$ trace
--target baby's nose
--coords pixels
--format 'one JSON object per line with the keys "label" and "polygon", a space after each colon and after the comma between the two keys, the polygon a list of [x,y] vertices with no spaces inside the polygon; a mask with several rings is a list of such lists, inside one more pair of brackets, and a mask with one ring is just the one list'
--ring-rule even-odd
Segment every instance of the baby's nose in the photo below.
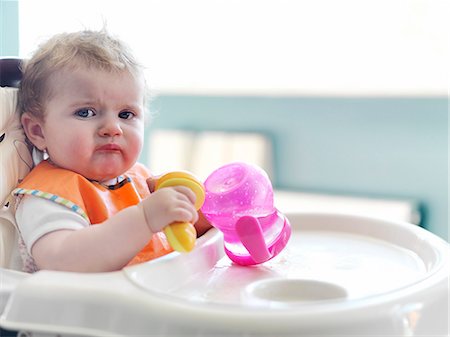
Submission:
{"label": "baby's nose", "polygon": [[111,137],[113,136],[122,135],[123,133],[121,126],[119,121],[110,119],[108,119],[102,125],[99,130],[99,134],[102,136],[107,136]]}

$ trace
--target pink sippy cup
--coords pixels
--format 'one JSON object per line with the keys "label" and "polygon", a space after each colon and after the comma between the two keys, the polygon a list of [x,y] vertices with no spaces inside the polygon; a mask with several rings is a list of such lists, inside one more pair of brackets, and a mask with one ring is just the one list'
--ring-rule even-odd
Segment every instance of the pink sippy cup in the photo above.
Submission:
{"label": "pink sippy cup", "polygon": [[240,265],[252,265],[262,263],[276,256],[286,245],[291,233],[291,227],[286,217],[277,210],[274,206],[272,185],[265,171],[256,166],[240,162],[236,162],[221,167],[211,173],[204,183],[206,194],[205,201],[201,209],[204,215],[214,227],[218,228],[224,235],[224,244],[225,252],[231,260]]}

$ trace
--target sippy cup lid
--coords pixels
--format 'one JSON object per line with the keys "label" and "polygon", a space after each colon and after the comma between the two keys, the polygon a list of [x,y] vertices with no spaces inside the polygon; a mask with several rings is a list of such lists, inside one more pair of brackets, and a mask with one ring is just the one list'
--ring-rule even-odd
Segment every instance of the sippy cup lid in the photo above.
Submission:
{"label": "sippy cup lid", "polygon": [[231,214],[235,216],[251,215],[256,216],[264,216],[274,212],[273,192],[270,180],[266,172],[257,166],[241,162],[235,162],[221,167],[212,172],[206,180],[204,184],[206,192],[205,201],[202,208],[203,214]]}

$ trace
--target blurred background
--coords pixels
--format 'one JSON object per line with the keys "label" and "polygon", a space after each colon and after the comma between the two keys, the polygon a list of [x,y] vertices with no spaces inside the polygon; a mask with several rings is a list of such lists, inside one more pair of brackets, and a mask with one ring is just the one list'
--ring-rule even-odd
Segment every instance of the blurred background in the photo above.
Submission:
{"label": "blurred background", "polygon": [[276,190],[276,202],[282,210],[349,212],[415,223],[448,240],[448,167],[449,123],[448,119],[449,57],[449,2],[444,0],[314,0],[146,0],[109,1],[101,0],[0,0],[0,56],[28,57],[41,41],[58,32],[106,28],[129,44],[146,68],[146,76],[153,96],[149,107],[152,117],[146,132],[146,146],[141,158],[156,174],[173,169],[187,169],[204,178],[221,164],[236,160],[251,161],[266,169]]}

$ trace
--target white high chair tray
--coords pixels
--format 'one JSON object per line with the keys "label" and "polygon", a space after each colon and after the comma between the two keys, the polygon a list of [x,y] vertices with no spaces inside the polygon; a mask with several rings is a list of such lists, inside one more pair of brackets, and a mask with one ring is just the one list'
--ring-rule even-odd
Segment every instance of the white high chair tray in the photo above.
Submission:
{"label": "white high chair tray", "polygon": [[419,334],[447,335],[448,328],[449,244],[418,226],[350,215],[310,214],[287,214],[293,228],[292,236],[285,250],[272,260],[258,266],[244,267],[233,264],[223,252],[221,234],[214,228],[197,241],[196,248],[189,254],[172,253],[162,258],[112,273],[86,274],[42,271],[12,282],[9,300],[0,319],[0,326],[8,329],[46,332],[63,335],[103,336],[108,335],[126,336],[143,335],[172,336],[176,335],[269,336],[288,334],[303,335],[333,335],[340,334],[413,336]]}

